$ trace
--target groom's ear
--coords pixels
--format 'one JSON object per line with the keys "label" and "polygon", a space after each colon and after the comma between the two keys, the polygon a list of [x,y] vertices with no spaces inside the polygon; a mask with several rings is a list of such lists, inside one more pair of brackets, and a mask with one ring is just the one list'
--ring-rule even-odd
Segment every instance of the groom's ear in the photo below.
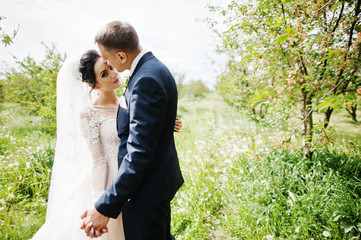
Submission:
{"label": "groom's ear", "polygon": [[117,51],[117,56],[122,64],[124,64],[128,59],[128,57],[126,53],[124,52],[120,52],[122,51],[118,52]]}

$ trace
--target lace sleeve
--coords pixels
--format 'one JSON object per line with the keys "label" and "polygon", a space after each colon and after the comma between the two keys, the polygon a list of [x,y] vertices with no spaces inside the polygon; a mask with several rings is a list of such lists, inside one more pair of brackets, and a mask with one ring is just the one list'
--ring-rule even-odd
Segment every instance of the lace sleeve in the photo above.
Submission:
{"label": "lace sleeve", "polygon": [[92,193],[93,199],[94,204],[103,193],[106,187],[108,175],[108,162],[104,151],[104,147],[101,141],[100,136],[100,131],[101,119],[94,112],[88,109],[80,114],[81,132],[85,138],[93,159],[93,169],[92,173],[93,191]]}

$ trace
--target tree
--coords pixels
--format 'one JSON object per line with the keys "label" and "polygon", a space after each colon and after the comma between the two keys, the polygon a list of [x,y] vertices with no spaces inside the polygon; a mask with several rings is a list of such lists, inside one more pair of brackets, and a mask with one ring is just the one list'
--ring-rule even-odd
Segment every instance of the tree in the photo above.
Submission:
{"label": "tree", "polygon": [[188,97],[194,97],[196,98],[201,97],[201,98],[205,96],[206,94],[210,92],[210,90],[201,80],[197,80],[197,81],[192,80],[186,83],[185,80],[186,78],[184,72],[174,71],[173,69],[172,74],[176,82],[178,90],[178,94],[179,98]]}
{"label": "tree", "polygon": [[[348,92],[356,78],[359,82],[358,76],[361,57],[360,12],[361,0],[353,0],[343,1],[333,0],[329,1],[323,0],[302,1],[298,0],[253,0],[247,1],[231,0],[226,8],[210,6],[210,11],[223,15],[226,30],[221,33],[222,43],[218,48],[233,58],[239,59],[237,65],[248,64],[248,68],[255,73],[252,81],[263,81],[268,78],[267,87],[259,88],[250,90],[254,97],[271,106],[287,103],[289,105],[282,110],[290,110],[296,106],[301,105],[302,130],[304,142],[303,146],[305,155],[312,157],[313,115],[313,105],[327,93],[337,95]],[[332,107],[325,114],[325,126],[327,126],[332,113]],[[216,29],[214,22],[210,19],[210,27]]]}
{"label": "tree", "polygon": [[50,48],[44,44],[46,50],[46,54],[44,59],[39,63],[29,56],[21,60],[15,58],[17,66],[10,69],[1,74],[4,79],[2,85],[4,97],[3,101],[13,103],[17,103],[25,107],[29,113],[44,117],[48,122],[48,131],[53,131],[56,127],[56,81],[58,72],[66,57],[66,56],[59,53],[53,44]]}

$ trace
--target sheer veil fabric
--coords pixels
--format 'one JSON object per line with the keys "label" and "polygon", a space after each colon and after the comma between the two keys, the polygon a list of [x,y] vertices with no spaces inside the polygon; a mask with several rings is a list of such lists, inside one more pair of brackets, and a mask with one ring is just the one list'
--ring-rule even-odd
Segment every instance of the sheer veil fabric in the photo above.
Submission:
{"label": "sheer veil fabric", "polygon": [[[57,83],[57,138],[48,202],[46,220],[44,224],[32,239],[34,240],[65,239],[89,239],[80,228],[81,221],[80,216],[87,209],[92,206],[92,158],[80,128],[80,112],[87,106],[91,104],[90,89],[87,85],[82,82],[78,68],[81,54],[67,58],[58,74]],[[92,91],[94,100],[96,91]]]}

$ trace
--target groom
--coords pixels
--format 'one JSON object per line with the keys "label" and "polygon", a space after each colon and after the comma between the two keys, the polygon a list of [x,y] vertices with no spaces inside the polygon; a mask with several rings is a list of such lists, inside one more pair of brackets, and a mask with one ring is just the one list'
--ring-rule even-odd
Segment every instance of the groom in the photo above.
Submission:
{"label": "groom", "polygon": [[[121,140],[119,148],[118,161],[119,168],[117,177],[95,204],[95,208],[87,210],[83,215],[83,224],[81,228],[85,230],[90,237],[98,237],[107,230],[108,217],[115,218],[122,212],[124,231],[126,240],[137,239],[167,240],[174,239],[170,232],[170,221],[171,215],[170,202],[184,181],[181,173],[173,136],[174,125],[177,109],[177,88],[174,79],[166,66],[157,59],[153,54],[142,49],[139,43],[138,35],[133,27],[127,23],[116,21],[106,24],[97,34],[95,39],[104,60],[121,72],[127,69],[130,70],[130,78],[124,94],[126,101],[127,109],[118,108],[117,125],[118,134]],[[93,227],[95,231],[90,231]]]}

